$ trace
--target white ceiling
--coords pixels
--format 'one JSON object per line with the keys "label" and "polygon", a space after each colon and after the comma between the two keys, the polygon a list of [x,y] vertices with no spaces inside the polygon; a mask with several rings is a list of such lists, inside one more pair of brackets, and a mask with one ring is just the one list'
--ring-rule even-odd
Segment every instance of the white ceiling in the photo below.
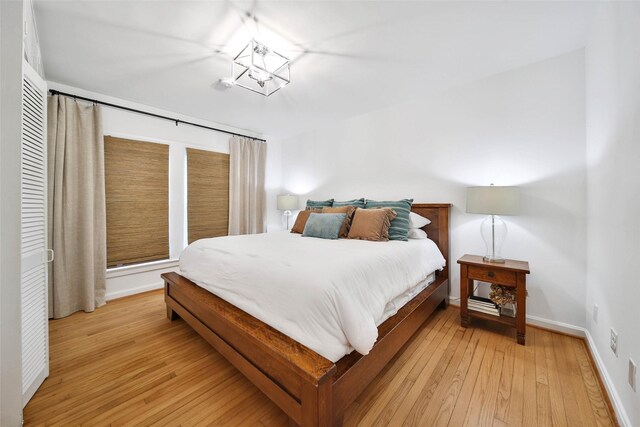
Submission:
{"label": "white ceiling", "polygon": [[[282,136],[381,108],[408,99],[426,95],[429,91],[470,81],[583,48],[596,5],[591,2],[460,2],[326,1],[191,2],[183,1],[57,1],[39,0],[34,4],[46,76],[48,80],[274,136]],[[257,31],[259,37],[292,58],[291,84],[267,99],[237,86],[223,91],[215,82],[231,74],[231,59]]]}

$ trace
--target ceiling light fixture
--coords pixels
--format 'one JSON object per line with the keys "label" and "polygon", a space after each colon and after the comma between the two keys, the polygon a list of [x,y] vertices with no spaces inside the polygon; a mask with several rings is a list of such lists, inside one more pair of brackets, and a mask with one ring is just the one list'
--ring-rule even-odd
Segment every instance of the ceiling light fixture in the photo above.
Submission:
{"label": "ceiling light fixture", "polygon": [[233,64],[233,78],[234,84],[263,95],[268,96],[290,83],[290,78],[289,59],[271,49],[265,45],[253,39],[234,59]]}

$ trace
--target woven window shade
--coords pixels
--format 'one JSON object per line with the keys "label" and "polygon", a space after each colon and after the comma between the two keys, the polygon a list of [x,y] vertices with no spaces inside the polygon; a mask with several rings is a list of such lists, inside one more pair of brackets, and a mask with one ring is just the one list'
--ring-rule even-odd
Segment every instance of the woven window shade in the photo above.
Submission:
{"label": "woven window shade", "polygon": [[169,259],[168,187],[169,145],[138,141],[105,136],[105,172],[107,227],[107,267]]}
{"label": "woven window shade", "polygon": [[199,239],[228,235],[229,211],[229,155],[210,151],[187,148],[187,175],[188,239],[189,243]]}

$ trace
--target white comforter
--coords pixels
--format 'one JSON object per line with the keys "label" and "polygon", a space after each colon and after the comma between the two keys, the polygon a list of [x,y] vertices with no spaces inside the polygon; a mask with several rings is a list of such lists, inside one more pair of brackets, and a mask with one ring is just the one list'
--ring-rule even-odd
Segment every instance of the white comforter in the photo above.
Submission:
{"label": "white comforter", "polygon": [[301,236],[285,232],[212,238],[195,241],[185,249],[180,258],[180,273],[197,284],[308,347],[328,359],[335,362],[354,349],[365,356],[370,351],[377,338],[377,327],[382,321],[387,303],[407,291],[436,270],[444,267],[445,261],[434,242],[427,239],[422,240],[375,242],[342,239],[328,240]]}

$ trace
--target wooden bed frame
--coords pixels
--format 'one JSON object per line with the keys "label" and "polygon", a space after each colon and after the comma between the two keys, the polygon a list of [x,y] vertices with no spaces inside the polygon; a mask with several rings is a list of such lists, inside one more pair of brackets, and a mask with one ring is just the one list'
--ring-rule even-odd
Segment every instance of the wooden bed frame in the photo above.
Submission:
{"label": "wooden bed frame", "polygon": [[447,266],[437,274],[436,280],[378,328],[378,340],[368,355],[363,356],[354,351],[334,363],[176,273],[162,273],[165,284],[165,298],[168,319],[174,320],[180,317],[206,340],[288,415],[292,424],[307,426],[341,426],[346,409],[413,335],[437,307],[447,308],[449,293],[449,204],[414,204],[411,210],[433,221],[423,228],[438,246],[447,261]]}

